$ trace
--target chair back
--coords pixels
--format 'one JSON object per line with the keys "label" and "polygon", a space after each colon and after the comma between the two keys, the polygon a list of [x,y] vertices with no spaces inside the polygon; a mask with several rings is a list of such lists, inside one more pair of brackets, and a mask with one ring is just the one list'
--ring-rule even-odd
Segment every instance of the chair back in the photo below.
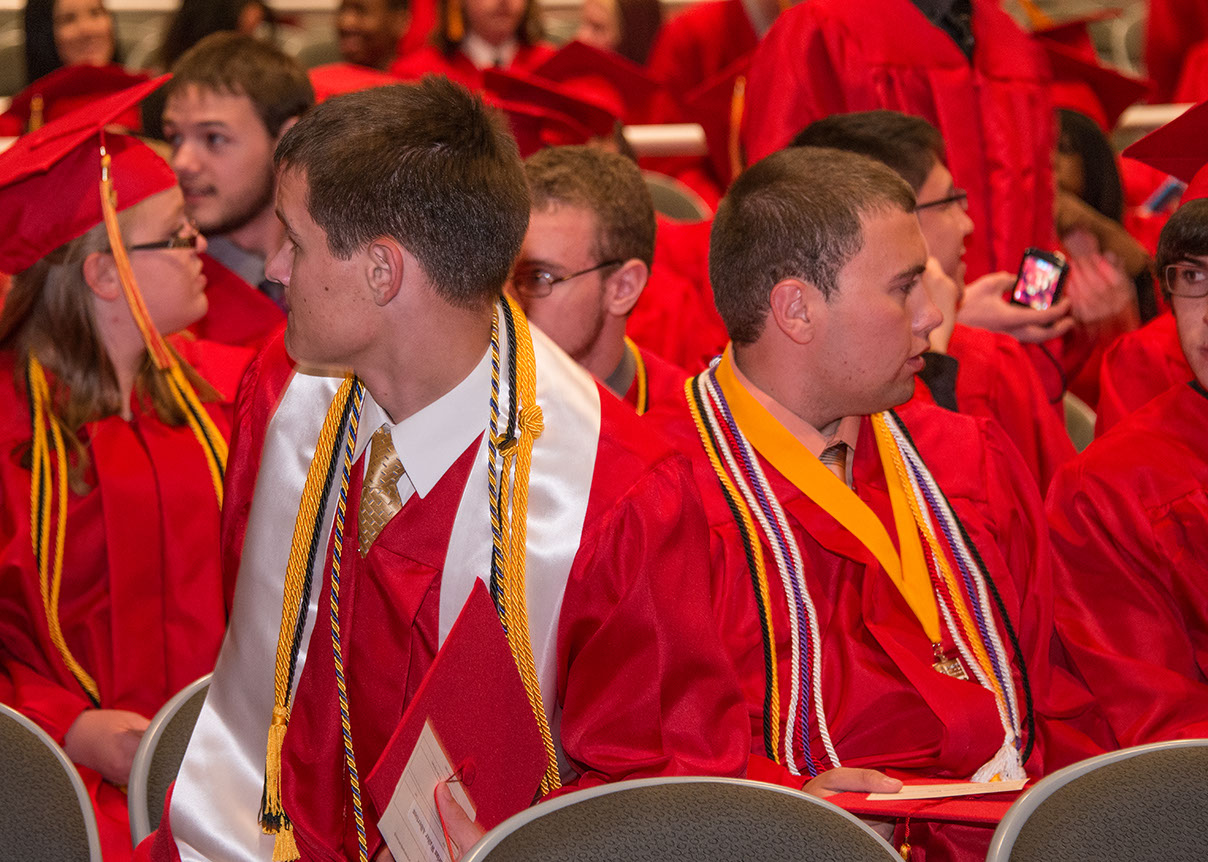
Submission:
{"label": "chair back", "polygon": [[92,803],[80,775],[61,747],[46,733],[29,719],[7,706],[0,705],[0,761],[3,765],[4,780],[0,782],[0,859],[28,862],[101,862],[100,840]]}
{"label": "chair back", "polygon": [[1024,793],[1007,812],[992,839],[986,862],[1062,862],[1076,860],[1128,859],[1137,862],[1199,862],[1208,857],[1208,738],[1149,744],[1096,756],[1051,774]]}
{"label": "chair back", "polygon": [[643,171],[643,178],[650,194],[655,211],[673,219],[684,221],[698,221],[710,217],[712,213],[709,207],[699,195],[683,182],[672,177],[652,171]]}
{"label": "chair back", "polygon": [[495,827],[463,858],[463,862],[553,862],[574,858],[580,862],[635,862],[678,859],[700,862],[733,862],[737,860],[825,860],[835,862],[901,862],[893,848],[856,817],[828,803],[795,790],[757,782],[727,778],[679,777],[632,780],[578,791],[536,805]]}
{"label": "chair back", "polygon": [[1096,418],[1096,412],[1080,398],[1070,392],[1066,392],[1063,397],[1063,405],[1066,430],[1077,451],[1082,452],[1093,441]]}
{"label": "chair back", "polygon": [[135,753],[128,786],[128,805],[132,842],[136,846],[159,825],[168,790],[175,778],[186,751],[192,731],[203,704],[212,674],[207,674],[187,686],[171,698],[152,719]]}

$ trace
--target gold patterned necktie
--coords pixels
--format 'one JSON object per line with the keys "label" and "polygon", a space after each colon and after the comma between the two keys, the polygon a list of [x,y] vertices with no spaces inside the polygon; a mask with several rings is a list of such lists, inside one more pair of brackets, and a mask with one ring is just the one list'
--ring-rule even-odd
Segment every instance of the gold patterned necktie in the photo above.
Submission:
{"label": "gold patterned necktie", "polygon": [[384,424],[372,435],[369,462],[361,494],[358,522],[359,548],[361,556],[365,556],[385,525],[398,513],[402,506],[397,484],[404,473],[404,468],[394,448],[389,430]]}

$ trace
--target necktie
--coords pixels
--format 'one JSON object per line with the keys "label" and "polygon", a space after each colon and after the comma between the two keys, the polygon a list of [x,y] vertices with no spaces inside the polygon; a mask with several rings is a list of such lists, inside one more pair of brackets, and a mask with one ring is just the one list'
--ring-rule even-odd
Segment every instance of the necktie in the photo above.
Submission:
{"label": "necktie", "polygon": [[825,449],[819,457],[821,463],[846,485],[847,481],[846,466],[848,445],[843,442],[838,442]]}
{"label": "necktie", "polygon": [[361,495],[358,524],[360,554],[364,557],[384,527],[402,507],[397,484],[404,472],[403,466],[393,446],[389,430],[384,424],[372,435],[369,463]]}

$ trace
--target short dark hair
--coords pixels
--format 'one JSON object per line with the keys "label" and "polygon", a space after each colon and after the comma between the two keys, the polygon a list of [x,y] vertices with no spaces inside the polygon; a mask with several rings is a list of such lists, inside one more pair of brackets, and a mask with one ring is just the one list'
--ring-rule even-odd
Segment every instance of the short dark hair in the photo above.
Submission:
{"label": "short dark hair", "polygon": [[652,266],[656,226],[652,201],[640,170],[634,162],[624,156],[593,146],[583,145],[544,148],[525,160],[525,170],[534,209],[543,209],[555,204],[564,204],[583,208],[595,214],[598,225],[595,252],[601,260],[637,258]]}
{"label": "short dark hair", "polygon": [[181,92],[190,85],[215,92],[246,96],[251,102],[270,136],[275,138],[288,120],[302,116],[315,102],[314,90],[305,71],[296,61],[274,46],[249,36],[231,32],[218,32],[205,37],[183,54],[172,69],[173,77],[165,86],[165,105],[175,93]]}
{"label": "short dark hair", "polygon": [[747,344],[758,340],[770,309],[770,293],[776,283],[794,276],[817,287],[828,300],[837,288],[838,273],[863,245],[862,217],[871,212],[895,208],[913,213],[916,199],[907,183],[887,166],[862,156],[831,149],[796,147],[778,151],[751,166],[737,178],[718,207],[711,231],[709,270],[716,306],[734,343]]}
{"label": "short dark hair", "polygon": [[945,146],[940,132],[924,118],[890,110],[876,110],[832,115],[810,124],[795,137],[791,146],[826,147],[859,154],[889,166],[909,183],[917,194],[935,165],[945,163]]}
{"label": "short dark hair", "polygon": [[158,52],[158,62],[164,68],[171,68],[187,50],[212,33],[238,30],[243,12],[249,6],[258,7],[271,34],[270,39],[275,37],[276,22],[271,9],[264,0],[181,0],[178,9],[170,18],[165,29],[163,41]]}
{"label": "short dark hair", "polygon": [[1165,276],[1166,267],[1171,264],[1189,261],[1193,258],[1208,256],[1208,199],[1196,199],[1181,206],[1169,219],[1161,232],[1155,256],[1155,264],[1164,296],[1170,298]]}
{"label": "short dark hair", "polygon": [[443,77],[428,75],[417,84],[385,86],[331,98],[315,108],[286,133],[273,156],[279,169],[304,171],[308,180],[308,214],[326,233],[330,253],[344,260],[380,236],[394,237],[417,258],[438,293],[448,302],[474,308],[498,296],[524,239],[530,212],[530,199],[517,146],[497,111],[487,109],[480,98]]}

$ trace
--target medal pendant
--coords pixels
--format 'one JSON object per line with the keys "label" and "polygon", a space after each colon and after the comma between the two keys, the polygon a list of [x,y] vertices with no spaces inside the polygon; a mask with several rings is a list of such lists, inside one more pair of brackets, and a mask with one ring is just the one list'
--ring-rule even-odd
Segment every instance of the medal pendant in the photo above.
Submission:
{"label": "medal pendant", "polygon": [[950,658],[944,654],[942,647],[938,644],[933,644],[934,656],[936,660],[933,665],[933,669],[944,675],[963,680],[968,680],[968,675],[958,658]]}

